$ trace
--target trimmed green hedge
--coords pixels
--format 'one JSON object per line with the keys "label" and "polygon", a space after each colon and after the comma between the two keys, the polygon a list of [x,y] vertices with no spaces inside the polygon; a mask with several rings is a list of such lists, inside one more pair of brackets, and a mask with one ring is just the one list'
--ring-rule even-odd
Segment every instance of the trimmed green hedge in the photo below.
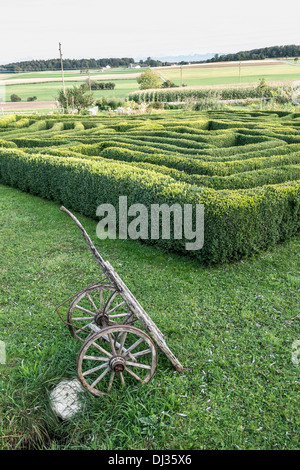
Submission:
{"label": "trimmed green hedge", "polygon": [[[201,261],[210,263],[223,262],[229,259],[237,259],[283,240],[295,234],[300,227],[300,182],[266,186],[250,190],[228,191],[217,191],[207,188],[195,188],[188,184],[176,181],[172,178],[155,172],[113,162],[95,162],[72,158],[63,158],[43,155],[29,156],[20,150],[8,149],[0,149],[0,182],[63,204],[70,209],[78,211],[90,217],[95,217],[97,206],[102,203],[111,203],[118,209],[119,195],[128,195],[128,205],[135,203],[145,204],[148,209],[153,203],[182,204],[190,204],[203,203],[205,207],[205,242],[202,250],[188,252],[189,255],[194,256]],[[187,254],[184,240],[156,240],[152,242],[169,249],[174,249]]]}
{"label": "trimmed green hedge", "polygon": [[299,230],[300,172],[300,114],[284,112],[240,111],[218,111],[213,112],[189,112],[161,113],[146,115],[105,117],[93,116],[10,116],[0,119],[0,182],[64,204],[68,208],[94,218],[97,206],[102,203],[112,203],[118,209],[119,195],[128,195],[128,204],[141,203],[149,207],[153,203],[205,204],[205,242],[202,250],[195,252],[185,251],[185,240],[154,240],[149,242],[196,257],[201,261],[209,263],[220,262],[250,254],[291,236]]}

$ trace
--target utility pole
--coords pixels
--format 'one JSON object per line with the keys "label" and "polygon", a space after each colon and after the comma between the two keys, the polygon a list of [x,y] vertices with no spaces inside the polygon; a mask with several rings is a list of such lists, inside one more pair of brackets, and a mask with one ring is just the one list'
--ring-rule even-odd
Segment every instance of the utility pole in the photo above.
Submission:
{"label": "utility pole", "polygon": [[64,78],[63,63],[62,56],[61,47],[61,43],[59,43],[59,48],[60,56],[61,66],[62,78],[63,92],[65,96],[65,87]]}
{"label": "utility pole", "polygon": [[181,88],[183,86],[182,73],[182,63],[180,69],[181,83]]}
{"label": "utility pole", "polygon": [[241,62],[239,62],[239,85],[241,82]]}
{"label": "utility pole", "polygon": [[91,94],[91,81],[90,74],[90,70],[88,67],[88,80],[90,92]]}

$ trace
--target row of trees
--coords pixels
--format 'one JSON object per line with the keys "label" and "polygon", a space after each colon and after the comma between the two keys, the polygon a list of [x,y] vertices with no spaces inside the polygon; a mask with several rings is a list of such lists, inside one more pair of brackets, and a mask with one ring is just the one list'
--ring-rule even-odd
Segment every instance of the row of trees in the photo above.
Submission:
{"label": "row of trees", "polygon": [[[104,58],[100,59],[63,59],[63,65],[65,70],[74,70],[95,69],[105,67],[108,65],[111,67],[127,67],[134,62],[134,58]],[[2,66],[1,71],[18,72],[47,71],[60,70],[61,66],[60,59],[51,59],[47,60],[35,60],[19,62],[13,62]]]}
{"label": "row of trees", "polygon": [[231,61],[254,60],[262,60],[268,58],[277,58],[296,57],[300,56],[300,46],[296,45],[288,45],[284,46],[277,46],[255,49],[248,51],[241,51],[237,53],[231,54],[220,55],[216,54],[213,58],[207,60],[204,62],[212,62]]}
{"label": "row of trees", "polygon": [[89,80],[89,78],[86,82],[86,84],[82,85],[82,86],[90,88],[92,90],[114,90],[115,86],[115,83],[113,82],[105,82]]}

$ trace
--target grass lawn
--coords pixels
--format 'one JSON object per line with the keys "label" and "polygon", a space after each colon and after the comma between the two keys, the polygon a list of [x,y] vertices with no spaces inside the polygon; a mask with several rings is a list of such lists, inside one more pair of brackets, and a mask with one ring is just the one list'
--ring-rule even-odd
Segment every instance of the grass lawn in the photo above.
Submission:
{"label": "grass lawn", "polygon": [[50,410],[48,394],[52,387],[63,379],[76,377],[76,358],[80,348],[56,315],[55,306],[90,283],[100,273],[76,225],[59,210],[59,205],[0,185],[0,339],[6,343],[7,365],[0,364],[0,448],[83,449],[295,449],[299,448],[299,365],[292,364],[292,343],[300,339],[299,318],[299,284],[300,240],[299,236],[264,253],[236,263],[212,267],[204,267],[191,260],[130,240],[98,240],[95,231],[97,222],[78,215],[105,260],[109,260],[124,281],[165,335],[168,345],[187,369],[182,373],[175,372],[166,357],[159,352],[158,367],[149,385],[138,386],[133,382],[112,391],[109,396],[97,398],[84,394],[84,410],[70,421],[60,422]]}

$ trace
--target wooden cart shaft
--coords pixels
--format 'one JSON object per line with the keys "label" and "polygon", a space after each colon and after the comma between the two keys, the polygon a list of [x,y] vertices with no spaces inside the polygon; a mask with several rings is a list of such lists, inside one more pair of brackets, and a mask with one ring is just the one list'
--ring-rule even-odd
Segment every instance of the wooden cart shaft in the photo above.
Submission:
{"label": "wooden cart shaft", "polygon": [[70,216],[71,218],[76,224],[80,230],[86,242],[96,261],[107,278],[121,295],[131,311],[141,323],[144,327],[146,331],[152,338],[163,353],[165,354],[177,371],[182,372],[183,367],[169,348],[166,343],[161,332],[122,280],[112,267],[109,262],[104,260],[98,252],[95,247],[85,229],[73,214],[62,205],[61,210]]}

